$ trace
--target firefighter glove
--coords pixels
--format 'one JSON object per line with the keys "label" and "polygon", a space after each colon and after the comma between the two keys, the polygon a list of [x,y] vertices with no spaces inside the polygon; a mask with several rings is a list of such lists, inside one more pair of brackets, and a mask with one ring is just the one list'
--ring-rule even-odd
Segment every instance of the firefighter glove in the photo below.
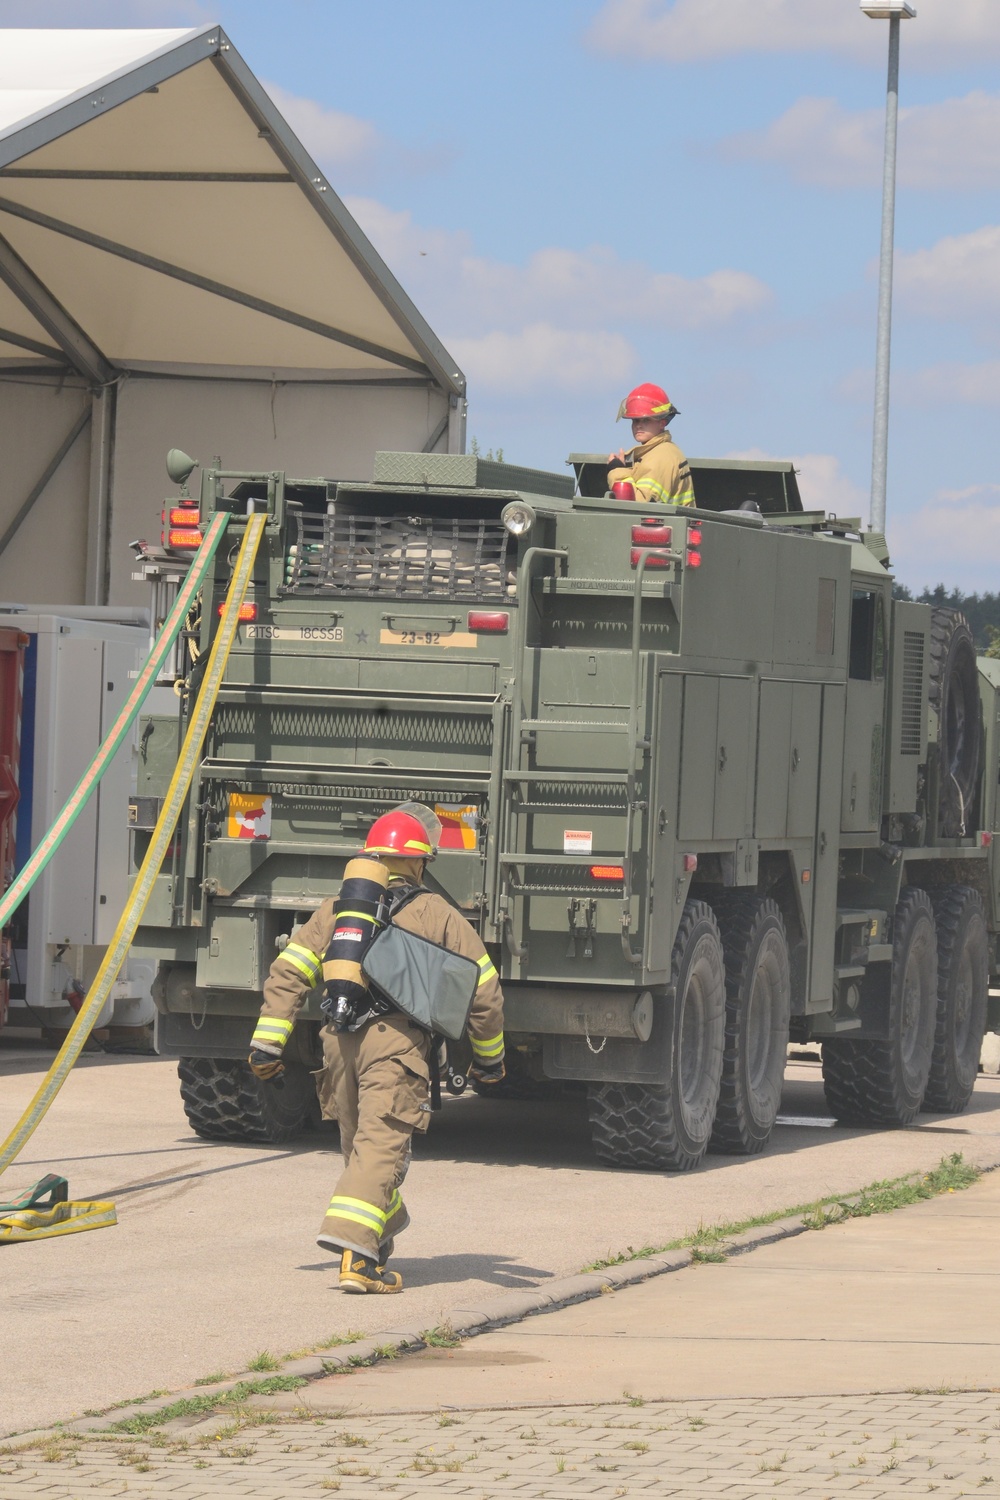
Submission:
{"label": "firefighter glove", "polygon": [[249,1055],[248,1062],[251,1069],[257,1078],[268,1081],[277,1081],[284,1071],[284,1066],[279,1055],[259,1048],[253,1048]]}
{"label": "firefighter glove", "polygon": [[502,1059],[494,1062],[473,1061],[468,1070],[469,1077],[476,1082],[489,1085],[501,1082],[505,1077],[505,1067]]}

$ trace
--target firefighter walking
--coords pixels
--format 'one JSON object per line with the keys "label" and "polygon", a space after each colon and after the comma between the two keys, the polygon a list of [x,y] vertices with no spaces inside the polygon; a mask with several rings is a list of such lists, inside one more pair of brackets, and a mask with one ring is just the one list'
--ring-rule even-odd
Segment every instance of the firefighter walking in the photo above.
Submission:
{"label": "firefighter walking", "polygon": [[[324,1066],[318,1086],[324,1118],[337,1118],[345,1166],[327,1209],[317,1242],[340,1257],[339,1285],[345,1292],[399,1293],[403,1278],[385,1267],[396,1238],[410,1220],[399,1190],[409,1165],[412,1134],[427,1130],[431,1109],[432,1035],[362,982],[326,985],[340,996],[335,1015],[323,1030]],[[504,1079],[502,997],[497,972],[475,930],[443,897],[423,887],[424,865],[435,857],[442,827],[432,810],[411,802],[375,820],[359,858],[348,866],[342,891],[354,893],[353,899],[327,900],[275,959],[264,987],[264,1001],[251,1043],[250,1066],[259,1078],[276,1079],[282,1071],[281,1055],[306,995],[332,975],[361,974],[354,955],[369,943],[383,907],[377,899],[383,889],[393,925],[473,962],[480,970],[467,1026],[474,1058],[468,1074],[482,1084]]]}

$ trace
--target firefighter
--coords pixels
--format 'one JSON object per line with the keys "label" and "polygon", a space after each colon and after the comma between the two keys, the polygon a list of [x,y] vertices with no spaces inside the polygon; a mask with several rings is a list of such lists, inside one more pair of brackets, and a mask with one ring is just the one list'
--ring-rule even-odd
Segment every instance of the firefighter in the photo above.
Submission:
{"label": "firefighter", "polygon": [[685,505],[695,503],[692,475],[687,459],[666,430],[678,412],[662,387],[646,382],[632,390],[620,405],[618,419],[631,418],[632,433],[637,445],[627,453],[624,449],[608,455],[609,466],[608,483],[609,492],[615,483],[630,481],[634,487],[636,500]]}
{"label": "firefighter", "polygon": [[[372,995],[357,1007],[347,1029],[323,1028],[324,1064],[318,1087],[324,1117],[338,1119],[345,1166],[326,1211],[317,1243],[340,1257],[340,1289],[356,1293],[396,1293],[403,1287],[400,1273],[385,1269],[396,1237],[410,1221],[399,1190],[408,1166],[413,1131],[426,1132],[430,1114],[431,1035],[379,997]],[[484,1084],[496,1084],[505,1077],[501,991],[496,970],[475,930],[442,896],[423,887],[424,866],[436,856],[441,822],[430,809],[410,802],[376,819],[368,835],[362,855],[373,856],[388,870],[388,893],[395,925],[475,961],[481,971],[468,1025],[473,1057],[468,1076]],[[323,959],[337,924],[336,903],[328,899],[277,956],[264,987],[264,1003],[251,1043],[250,1066],[259,1079],[275,1079],[282,1070],[281,1055],[307,993],[322,982]]]}

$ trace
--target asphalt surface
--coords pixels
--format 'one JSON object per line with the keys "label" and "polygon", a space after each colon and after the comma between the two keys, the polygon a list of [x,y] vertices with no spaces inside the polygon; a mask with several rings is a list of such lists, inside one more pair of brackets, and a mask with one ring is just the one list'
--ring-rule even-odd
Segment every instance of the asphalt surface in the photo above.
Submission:
{"label": "asphalt surface", "polygon": [[[909,1131],[867,1132],[807,1124],[779,1125],[768,1153],[754,1159],[710,1158],[698,1172],[679,1176],[628,1172],[598,1166],[591,1158],[582,1098],[519,1105],[470,1097],[448,1102],[417,1151],[405,1191],[414,1222],[394,1259],[407,1288],[401,1298],[347,1299],[338,1292],[332,1262],[315,1247],[314,1236],[340,1164],[332,1129],[288,1148],[210,1144],[190,1134],[179,1102],[174,1064],[150,1058],[85,1056],[24,1152],[2,1181],[6,1198],[51,1170],[68,1176],[72,1197],[114,1199],[119,1226],[76,1236],[0,1248],[0,1435],[31,1428],[158,1389],[171,1389],[216,1372],[241,1370],[262,1349],[280,1356],[351,1329],[373,1332],[401,1324],[435,1327],[455,1305],[571,1273],[611,1251],[665,1242],[704,1223],[737,1220],[934,1164],[956,1149],[979,1166],[1000,1163],[1000,1079],[981,1077],[968,1114],[952,1121],[930,1116]],[[0,1042],[0,1136],[16,1121],[52,1055]],[[782,1107],[788,1117],[819,1121],[827,1115],[817,1064],[792,1063]]]}

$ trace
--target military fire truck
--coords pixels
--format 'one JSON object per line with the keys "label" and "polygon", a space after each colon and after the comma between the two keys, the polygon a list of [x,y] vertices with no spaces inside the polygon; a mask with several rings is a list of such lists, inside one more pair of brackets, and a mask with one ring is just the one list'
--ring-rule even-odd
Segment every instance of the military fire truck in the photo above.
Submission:
{"label": "military fire truck", "polygon": [[[202,1136],[288,1140],[316,1109],[310,1071],[317,1066],[321,992],[312,993],[287,1050],[285,1088],[259,1083],[244,1064],[265,975],[278,950],[338,883],[375,817],[407,798],[435,806],[445,828],[429,878],[480,931],[503,977],[508,1045],[520,1078],[585,1084],[596,1155],[617,1165],[686,1170],[709,1149],[748,1154],[764,1147],[776,1117],[788,1042],[821,1042],[828,1106],[843,1122],[902,1125],[921,1111],[959,1112],[971,1097],[996,968],[1000,885],[990,837],[996,823],[1000,663],[978,661],[967,624],[955,613],[894,599],[884,540],[850,519],[804,510],[791,464],[694,461],[697,508],[645,507],[606,495],[606,463],[582,454],[564,476],[459,455],[382,453],[370,484],[211,469],[202,475],[199,521],[266,511],[266,533],[190,800],[136,941],[157,962],[157,1049],[177,1059],[190,1124]],[[153,714],[141,729],[135,855],[142,859],[230,576],[234,547],[204,592],[174,715]]]}

